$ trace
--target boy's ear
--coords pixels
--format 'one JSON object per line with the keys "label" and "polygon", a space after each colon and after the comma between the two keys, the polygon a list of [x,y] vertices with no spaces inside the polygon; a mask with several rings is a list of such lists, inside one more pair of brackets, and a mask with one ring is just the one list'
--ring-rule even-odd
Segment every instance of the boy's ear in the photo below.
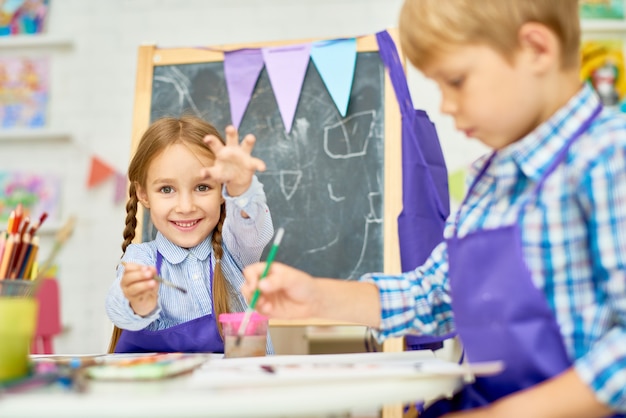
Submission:
{"label": "boy's ear", "polygon": [[145,190],[140,184],[136,183],[135,184],[135,188],[137,197],[141,204],[147,209],[149,209],[149,202],[146,191]]}
{"label": "boy's ear", "polygon": [[518,33],[519,42],[521,51],[528,60],[529,64],[539,72],[543,72],[555,65],[560,69],[560,45],[557,37],[548,27],[542,24],[534,22],[528,22],[523,24]]}

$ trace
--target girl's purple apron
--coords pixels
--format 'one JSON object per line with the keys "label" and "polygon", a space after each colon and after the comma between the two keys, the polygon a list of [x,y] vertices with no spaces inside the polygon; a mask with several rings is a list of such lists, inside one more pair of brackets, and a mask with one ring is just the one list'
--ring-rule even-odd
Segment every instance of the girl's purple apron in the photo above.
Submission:
{"label": "girl's purple apron", "polygon": [[[212,313],[169,328],[155,331],[145,330],[133,331],[123,330],[115,348],[115,353],[154,352],[201,352],[224,353],[224,344],[217,326],[216,319]],[[162,262],[162,255],[157,251],[156,267],[159,276]],[[210,291],[212,295],[213,275],[212,263],[210,259]],[[212,299],[211,307],[214,312]]]}
{"label": "girl's purple apron", "polygon": [[[491,403],[500,398],[532,386],[557,375],[573,365],[566,352],[559,327],[543,293],[534,285],[523,255],[521,235],[519,226],[525,208],[542,187],[546,179],[565,158],[569,148],[588,128],[601,109],[601,104],[567,142],[536,186],[531,196],[522,205],[515,225],[486,230],[477,230],[462,238],[457,237],[460,211],[456,215],[454,236],[447,240],[451,297],[456,329],[461,339],[468,361],[479,362],[502,360],[505,364],[505,370],[498,375],[478,378],[451,399],[440,400],[427,408],[420,418],[437,417],[452,411],[471,409]],[[468,192],[463,205],[497,153],[493,153],[480,172]]]}

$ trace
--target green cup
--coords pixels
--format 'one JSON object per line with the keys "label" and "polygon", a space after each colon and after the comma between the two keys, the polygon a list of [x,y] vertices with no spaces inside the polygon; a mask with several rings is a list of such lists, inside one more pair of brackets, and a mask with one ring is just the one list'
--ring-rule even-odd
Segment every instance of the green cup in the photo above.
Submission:
{"label": "green cup", "polygon": [[30,360],[29,362],[30,345],[35,333],[38,310],[37,300],[33,298],[11,297],[0,297],[0,381],[16,379],[27,375],[29,372]]}

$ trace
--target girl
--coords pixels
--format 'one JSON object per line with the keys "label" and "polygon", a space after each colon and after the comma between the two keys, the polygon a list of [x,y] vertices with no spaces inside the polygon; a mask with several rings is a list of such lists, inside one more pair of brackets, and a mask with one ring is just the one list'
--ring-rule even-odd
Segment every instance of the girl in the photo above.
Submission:
{"label": "girl", "polygon": [[[264,162],[250,155],[256,138],[248,134],[239,145],[237,130],[231,126],[227,127],[225,145],[214,127],[199,118],[186,116],[179,118],[166,117],[155,121],[143,135],[128,169],[130,183],[122,261],[117,270],[117,278],[109,290],[106,300],[106,312],[115,326],[109,352],[224,352],[221,327],[217,320],[220,313],[246,310],[246,302],[238,291],[243,283],[242,269],[249,264],[259,261],[262,251],[273,235],[273,226],[262,185],[253,173],[265,170]],[[158,232],[152,241],[134,244],[138,201],[150,212],[151,222]],[[188,291],[184,293],[153,280],[157,275]],[[267,351],[273,353],[269,337]]]}

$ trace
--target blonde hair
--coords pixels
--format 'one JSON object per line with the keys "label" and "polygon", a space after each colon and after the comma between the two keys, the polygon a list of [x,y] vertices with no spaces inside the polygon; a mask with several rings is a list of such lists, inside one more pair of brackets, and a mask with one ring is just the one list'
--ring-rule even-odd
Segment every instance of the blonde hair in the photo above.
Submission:
{"label": "blonde hair", "polygon": [[[193,116],[183,116],[179,118],[169,117],[161,118],[152,123],[143,135],[139,142],[128,169],[129,189],[129,198],[126,205],[126,223],[123,233],[124,240],[122,246],[123,253],[134,239],[137,222],[138,199],[136,185],[140,185],[145,189],[149,167],[154,158],[171,145],[179,143],[185,145],[190,149],[194,149],[204,152],[214,160],[214,154],[203,140],[206,135],[213,135],[225,142],[215,127],[200,118]],[[212,247],[216,262],[213,278],[212,294],[213,298],[214,316],[221,336],[222,334],[221,325],[217,319],[221,313],[230,312],[229,293],[234,293],[234,289],[229,291],[230,284],[225,278],[221,266],[221,260],[223,255],[222,240],[222,229],[226,214],[225,204],[223,203],[220,209],[220,217],[212,235]],[[112,353],[122,332],[115,326],[108,351]]]}
{"label": "blonde hair", "polygon": [[460,45],[483,44],[490,46],[510,60],[518,47],[518,31],[525,23],[534,22],[544,25],[554,33],[560,42],[562,70],[574,68],[579,64],[580,26],[578,11],[578,0],[405,0],[400,13],[399,30],[401,47],[409,60],[415,67],[421,69],[430,64],[442,54]]}

